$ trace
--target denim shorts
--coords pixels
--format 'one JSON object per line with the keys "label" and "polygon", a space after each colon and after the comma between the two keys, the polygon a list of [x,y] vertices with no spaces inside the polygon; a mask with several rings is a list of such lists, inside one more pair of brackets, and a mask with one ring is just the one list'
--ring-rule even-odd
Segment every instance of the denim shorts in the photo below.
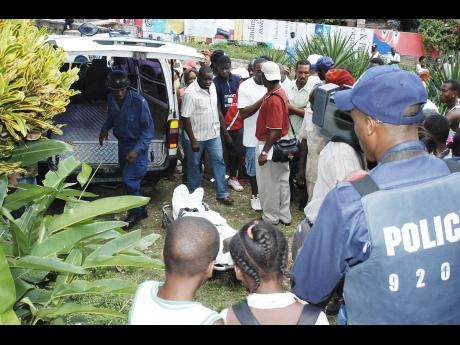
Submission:
{"label": "denim shorts", "polygon": [[246,147],[245,161],[246,171],[247,175],[251,177],[257,176],[256,175],[256,166],[255,147]]}

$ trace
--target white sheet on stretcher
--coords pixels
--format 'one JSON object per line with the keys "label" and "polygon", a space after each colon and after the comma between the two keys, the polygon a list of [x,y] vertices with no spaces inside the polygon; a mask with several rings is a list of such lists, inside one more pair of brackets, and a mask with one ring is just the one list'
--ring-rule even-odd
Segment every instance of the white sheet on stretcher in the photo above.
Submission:
{"label": "white sheet on stretcher", "polygon": [[190,194],[187,188],[183,183],[174,189],[172,200],[173,219],[176,220],[181,209],[185,208],[194,209],[194,208],[198,210],[198,212],[184,212],[181,216],[188,216],[201,217],[205,218],[215,225],[219,233],[220,241],[220,248],[216,260],[216,264],[227,265],[233,265],[234,263],[229,252],[223,253],[223,241],[228,238],[233,236],[237,231],[228,225],[227,221],[217,212],[210,210],[206,211],[203,205],[203,200],[204,190],[200,187]]}

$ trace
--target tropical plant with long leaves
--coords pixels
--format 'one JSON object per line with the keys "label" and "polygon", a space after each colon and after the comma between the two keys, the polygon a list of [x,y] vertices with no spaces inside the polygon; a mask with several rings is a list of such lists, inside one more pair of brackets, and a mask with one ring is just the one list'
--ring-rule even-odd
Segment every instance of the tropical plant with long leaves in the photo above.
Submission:
{"label": "tropical plant with long leaves", "polygon": [[284,66],[290,66],[291,64],[289,59],[286,55],[284,51],[285,50],[281,50],[270,48],[265,48],[261,50],[261,52],[260,56],[264,55],[269,57],[271,58],[273,62],[280,64]]}
{"label": "tropical plant with long leaves", "polygon": [[[114,266],[130,266],[162,269],[163,265],[160,260],[149,257],[142,252],[160,236],[155,233],[141,238],[141,231],[137,230],[127,233],[121,228],[128,223],[120,221],[102,220],[100,216],[117,213],[147,204],[150,198],[133,196],[108,197],[89,201],[98,195],[71,188],[77,183],[66,183],[67,177],[79,168],[77,180],[81,187],[85,186],[93,176],[91,167],[71,156],[60,162],[56,171],[48,171],[42,185],[18,185],[18,191],[7,195],[8,181],[6,175],[0,177],[0,324],[36,324],[40,322],[49,322],[62,316],[74,313],[84,313],[101,314],[119,317],[127,317],[123,312],[91,305],[84,305],[73,302],[72,297],[84,294],[134,294],[136,287],[134,282],[117,279],[86,280],[82,278],[96,268]],[[51,140],[45,141],[46,146],[36,144],[34,148],[29,150],[28,161],[33,163],[32,157],[40,157],[54,145],[54,152],[63,153],[72,149],[69,145]],[[49,209],[56,198],[65,201],[64,213],[49,216]],[[13,216],[18,209],[24,210],[21,216]],[[26,156],[24,150],[19,150],[19,155]]]}
{"label": "tropical plant with long leaves", "polygon": [[354,77],[357,80],[366,69],[369,62],[368,50],[362,47],[358,48],[356,47],[359,41],[352,43],[351,36],[345,36],[339,32],[332,35],[331,34],[315,35],[310,38],[302,39],[299,40],[299,46],[296,51],[297,57],[299,59],[307,59],[309,55],[316,54],[331,57],[334,61],[336,67],[349,69]]}
{"label": "tropical plant with long leaves", "polygon": [[432,102],[436,104],[442,113],[444,112],[446,105],[440,102],[439,95],[440,90],[443,83],[449,79],[460,80],[460,51],[455,54],[449,54],[453,56],[452,57],[449,62],[448,56],[441,56],[442,61],[444,62],[442,66],[438,66],[433,62],[429,62],[429,69],[431,73],[431,77],[426,83],[428,94],[428,96]]}

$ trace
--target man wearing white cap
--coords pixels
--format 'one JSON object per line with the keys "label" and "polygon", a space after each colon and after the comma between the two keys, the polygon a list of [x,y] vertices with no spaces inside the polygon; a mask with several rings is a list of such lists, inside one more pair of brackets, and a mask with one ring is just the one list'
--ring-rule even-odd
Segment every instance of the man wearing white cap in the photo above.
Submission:
{"label": "man wearing white cap", "polygon": [[258,156],[258,164],[256,164],[256,174],[263,214],[262,219],[267,222],[276,225],[280,223],[288,226],[291,222],[290,203],[289,172],[289,162],[273,162],[271,158],[273,150],[272,147],[274,143],[283,137],[287,136],[289,127],[288,110],[288,100],[285,92],[281,87],[279,83],[281,78],[279,66],[270,60],[262,64],[262,77],[264,86],[267,87],[267,94],[263,97],[256,126],[256,136],[259,142],[258,148],[256,148]]}

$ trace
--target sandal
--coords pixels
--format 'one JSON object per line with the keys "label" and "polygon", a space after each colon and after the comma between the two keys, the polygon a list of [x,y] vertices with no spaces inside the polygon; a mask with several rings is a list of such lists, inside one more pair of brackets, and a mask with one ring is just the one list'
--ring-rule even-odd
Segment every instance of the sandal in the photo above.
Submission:
{"label": "sandal", "polygon": [[223,198],[216,198],[216,200],[225,205],[229,206],[233,205],[234,201],[232,197],[229,195]]}

